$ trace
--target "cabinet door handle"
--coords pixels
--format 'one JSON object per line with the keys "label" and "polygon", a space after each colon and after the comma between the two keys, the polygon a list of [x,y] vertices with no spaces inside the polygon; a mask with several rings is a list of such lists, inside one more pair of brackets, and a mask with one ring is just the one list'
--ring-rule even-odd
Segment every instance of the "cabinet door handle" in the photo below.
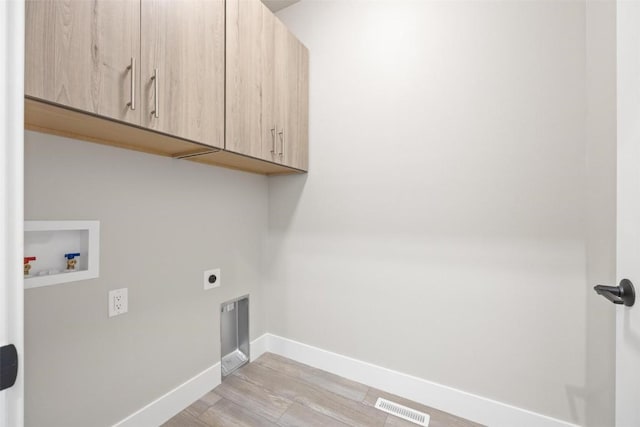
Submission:
{"label": "cabinet door handle", "polygon": [[285,141],[284,128],[279,132],[281,143],[281,149],[279,153],[280,158],[281,157],[283,156]]}
{"label": "cabinet door handle", "polygon": [[151,78],[151,79],[154,83],[154,110],[150,112],[155,118],[159,118],[159,109],[158,88],[159,83],[158,80],[159,80],[158,73],[158,69],[154,67],[154,74]]}
{"label": "cabinet door handle", "polygon": [[131,61],[129,67],[128,65],[127,70],[130,70],[130,102],[127,103],[127,107],[128,105],[132,111],[135,110],[135,89],[136,67],[136,61],[135,57],[131,57]]}
{"label": "cabinet door handle", "polygon": [[272,146],[271,153],[275,155],[276,153],[276,137],[277,127],[275,124],[273,128],[271,128],[272,142]]}

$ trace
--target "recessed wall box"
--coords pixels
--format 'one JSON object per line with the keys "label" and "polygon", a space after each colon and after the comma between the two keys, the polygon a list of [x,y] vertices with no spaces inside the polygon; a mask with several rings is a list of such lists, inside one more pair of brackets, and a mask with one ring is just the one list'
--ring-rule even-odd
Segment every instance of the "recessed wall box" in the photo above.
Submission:
{"label": "recessed wall box", "polygon": [[24,278],[24,288],[27,289],[95,278],[99,276],[99,221],[25,221],[24,230],[24,249],[25,257],[34,257],[38,260],[33,263],[28,273]]}
{"label": "recessed wall box", "polygon": [[249,295],[221,304],[221,354],[222,376],[223,379],[245,364],[249,362]]}

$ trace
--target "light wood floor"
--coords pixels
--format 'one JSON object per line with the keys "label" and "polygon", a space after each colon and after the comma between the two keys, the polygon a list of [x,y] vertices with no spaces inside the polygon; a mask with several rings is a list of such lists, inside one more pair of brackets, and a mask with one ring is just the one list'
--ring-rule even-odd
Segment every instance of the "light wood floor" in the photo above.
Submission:
{"label": "light wood floor", "polygon": [[227,378],[220,385],[164,424],[165,427],[200,427],[223,426],[271,427],[360,426],[416,427],[416,425],[373,408],[377,399],[381,397],[429,414],[431,418],[429,427],[481,427],[481,425],[398,397],[267,352],[253,362],[243,367]]}

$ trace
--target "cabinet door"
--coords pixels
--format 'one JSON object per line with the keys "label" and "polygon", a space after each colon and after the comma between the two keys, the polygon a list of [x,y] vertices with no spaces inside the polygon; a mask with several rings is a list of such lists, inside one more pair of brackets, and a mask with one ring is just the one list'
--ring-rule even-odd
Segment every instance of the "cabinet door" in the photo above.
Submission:
{"label": "cabinet door", "polygon": [[262,27],[262,48],[263,60],[261,66],[261,73],[262,77],[261,90],[262,95],[261,99],[262,129],[262,159],[268,160],[273,162],[280,163],[281,158],[278,151],[278,143],[279,133],[282,129],[282,124],[280,123],[277,109],[279,100],[276,90],[276,63],[277,59],[276,52],[276,31],[280,30],[281,22],[268,10],[263,14]]}
{"label": "cabinet door", "polygon": [[269,130],[274,126],[272,114],[273,80],[272,60],[273,52],[273,24],[276,17],[258,0],[228,0],[226,8],[227,23],[226,56],[226,150],[258,158],[270,160],[269,153],[265,151],[264,146],[271,145],[272,137]]}
{"label": "cabinet door", "polygon": [[[100,0],[88,1],[28,0],[25,7],[26,20],[25,61],[25,95],[113,119],[139,124],[139,109],[132,111],[127,104],[131,101],[131,78],[138,79],[129,67],[133,58],[139,61],[140,48],[139,41],[140,9],[139,0]],[[135,80],[135,90],[139,89],[139,81]]]}
{"label": "cabinet door", "polygon": [[142,126],[178,137],[216,147],[224,148],[224,69],[225,11],[224,0],[141,0],[141,49],[143,57],[141,71],[142,98]]}
{"label": "cabinet door", "polygon": [[308,169],[308,51],[286,28],[283,24],[277,21],[275,35],[275,112],[280,128],[278,132],[277,149],[280,163],[289,166],[304,170]]}
{"label": "cabinet door", "polygon": [[292,136],[295,137],[294,143],[287,144],[285,154],[287,159],[291,159],[290,165],[302,170],[308,170],[309,145],[309,56],[308,49],[296,39],[294,39],[298,53],[297,72],[298,78],[296,79],[297,89],[297,110],[298,114],[295,121],[290,122]]}

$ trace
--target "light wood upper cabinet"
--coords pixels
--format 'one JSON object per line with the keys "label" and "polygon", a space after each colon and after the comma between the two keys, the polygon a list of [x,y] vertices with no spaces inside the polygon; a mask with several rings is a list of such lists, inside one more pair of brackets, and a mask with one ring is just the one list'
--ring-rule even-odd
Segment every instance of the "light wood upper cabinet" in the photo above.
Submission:
{"label": "light wood upper cabinet", "polygon": [[152,0],[31,0],[26,2],[27,33],[26,38],[26,73],[25,92],[27,96],[136,125],[179,138],[215,147],[224,148],[224,53],[225,25],[224,0],[184,0],[174,1]]}
{"label": "light wood upper cabinet", "polygon": [[276,140],[278,163],[304,170],[308,169],[308,51],[286,28],[281,22],[277,20],[275,28],[275,65],[274,78],[275,106],[274,110],[277,117],[276,122],[280,124]]}
{"label": "light wood upper cabinet", "polygon": [[168,1],[164,0],[141,0],[141,32],[142,126],[171,135],[217,147],[224,148],[224,56],[225,22],[224,1],[195,0]]}
{"label": "light wood upper cabinet", "polygon": [[295,121],[290,121],[292,128],[291,132],[296,138],[296,144],[290,144],[286,146],[286,155],[290,160],[290,164],[295,167],[302,170],[308,170],[309,146],[309,53],[307,48],[295,39],[296,45],[299,53],[297,67],[297,78],[295,82],[297,89],[296,95],[297,99],[297,109],[298,115]]}
{"label": "light wood upper cabinet", "polygon": [[265,64],[270,63],[273,50],[267,51],[269,40],[272,44],[272,33],[274,17],[261,1],[235,0],[227,0],[226,11],[227,26],[226,45],[226,141],[225,148],[230,151],[262,159],[263,142],[268,136],[265,130],[271,122],[264,115],[264,104],[269,102],[270,96],[266,91]]}
{"label": "light wood upper cabinet", "polygon": [[277,113],[277,103],[275,75],[275,64],[277,60],[275,48],[275,32],[279,22],[271,12],[267,10],[263,17],[263,28],[262,51],[264,56],[264,60],[261,65],[262,87],[262,103],[261,107],[262,121],[261,134],[263,143],[262,144],[261,158],[274,162],[279,163],[277,143],[278,133],[280,128],[278,124],[279,117]]}
{"label": "light wood upper cabinet", "polygon": [[308,51],[259,0],[227,0],[227,24],[226,145],[227,150],[303,170],[308,168]]}
{"label": "light wood upper cabinet", "polygon": [[132,77],[138,83],[138,76],[133,74],[130,67],[132,58],[138,58],[140,50],[140,0],[90,1],[62,1],[41,0],[25,2],[26,23],[25,93],[29,96],[102,116],[135,124],[139,124],[139,110],[133,110],[127,105],[131,99]]}
{"label": "light wood upper cabinet", "polygon": [[26,0],[25,128],[157,154],[267,174],[298,173],[307,170],[308,108],[308,54],[306,49],[259,0]]}

